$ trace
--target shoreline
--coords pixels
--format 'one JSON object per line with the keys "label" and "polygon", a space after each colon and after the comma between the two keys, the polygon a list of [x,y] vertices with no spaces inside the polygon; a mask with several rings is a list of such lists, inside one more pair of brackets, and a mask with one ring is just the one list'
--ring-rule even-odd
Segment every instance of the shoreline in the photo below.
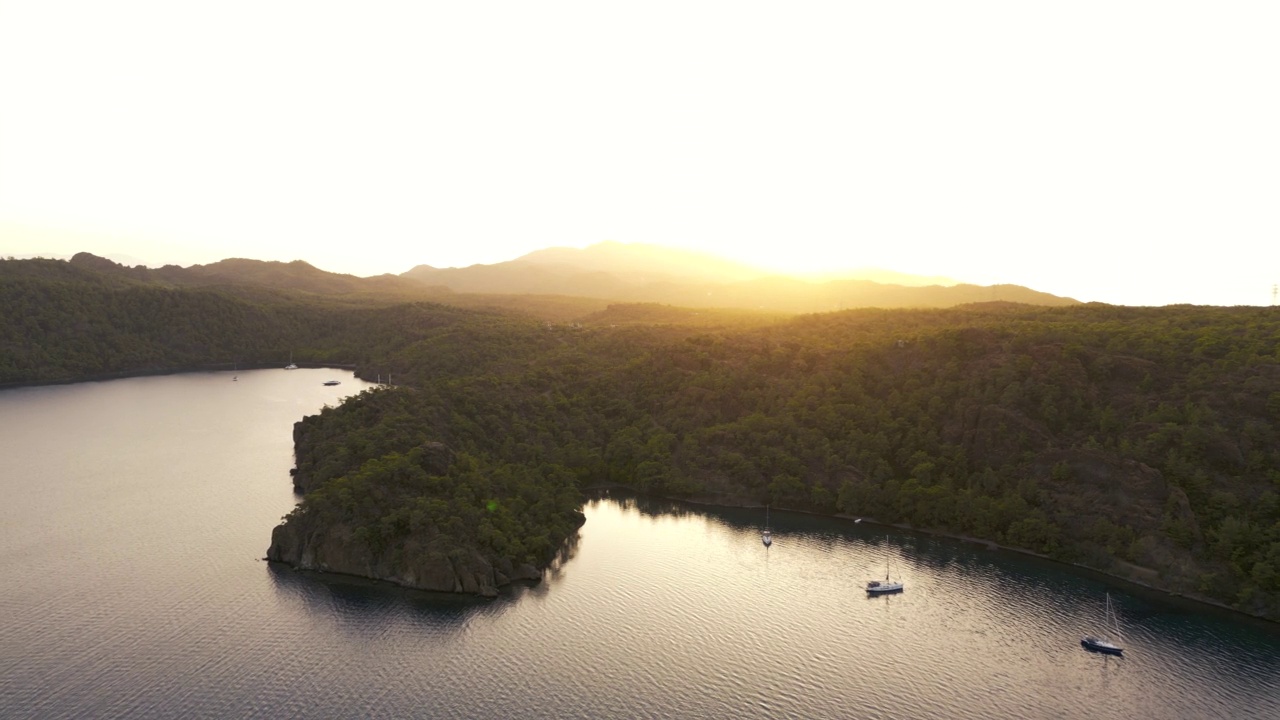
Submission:
{"label": "shoreline", "polygon": [[401,583],[391,579],[332,570],[326,570],[296,566],[288,561],[276,560],[264,556],[258,560],[267,564],[270,571],[296,573],[303,577],[309,577],[325,582],[337,583],[363,587],[393,588],[398,591],[422,595],[436,601],[466,602],[479,605],[491,602],[505,593],[510,594],[518,587],[535,587],[542,583],[547,568],[540,569],[538,578],[517,577],[495,586],[493,594],[463,592],[433,589]]}
{"label": "shoreline", "polygon": [[[283,364],[258,362],[248,363],[227,362],[175,367],[133,370],[74,377],[46,380],[0,383],[0,390],[74,384],[86,382],[101,382],[111,380],[190,373],[245,371],[263,369],[286,369]],[[299,369],[332,369],[357,371],[358,367],[355,363],[294,362]]]}
{"label": "shoreline", "polygon": [[[989,550],[1010,552],[1050,562],[1148,593],[1157,594],[1164,600],[1211,607],[1235,616],[1265,623],[1270,627],[1280,627],[1280,620],[1250,613],[1203,595],[1169,589],[1086,565],[1062,560],[1030,550],[1000,544],[994,541],[940,530],[921,528],[905,523],[887,523],[870,517],[838,513],[825,513],[779,506],[779,510],[819,517],[871,523],[875,525],[982,546]],[[39,387],[188,373],[285,368],[278,363],[247,363],[227,362],[163,368],[143,369],[51,380],[0,383],[0,391],[30,387]],[[680,498],[642,493],[618,483],[599,483],[580,489],[584,496],[602,491],[621,490],[636,496],[706,507],[735,508],[762,508],[766,506],[732,497]],[[299,369],[317,369],[324,368],[350,370],[359,378],[359,369],[355,363],[295,362]]]}
{"label": "shoreline", "polygon": [[[922,528],[903,523],[887,523],[870,517],[838,513],[831,514],[778,506],[780,511],[817,517],[853,521],[981,546],[986,550],[1013,553],[1056,564],[1108,582],[1112,582],[1131,591],[1138,590],[1135,594],[1158,595],[1161,601],[1193,606],[1207,606],[1236,618],[1263,623],[1271,630],[1280,630],[1280,621],[1243,611],[1211,598],[1164,588],[1141,581],[1124,577],[1090,566],[1062,560],[1037,552],[998,543],[990,540],[943,531]],[[623,485],[602,484],[590,486],[583,490],[584,495],[601,491],[621,490],[640,497],[703,507],[734,509],[764,509],[764,505],[752,502],[740,501],[735,498],[705,499],[678,498],[640,493]]]}

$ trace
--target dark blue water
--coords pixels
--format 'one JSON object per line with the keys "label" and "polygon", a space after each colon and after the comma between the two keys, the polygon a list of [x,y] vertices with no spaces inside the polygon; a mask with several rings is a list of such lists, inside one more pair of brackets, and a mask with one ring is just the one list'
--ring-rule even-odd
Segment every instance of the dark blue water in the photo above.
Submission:
{"label": "dark blue water", "polygon": [[[1276,626],[1117,587],[1059,565],[962,543],[835,520],[773,512],[774,546],[767,552],[759,542],[762,513],[605,498],[587,504],[587,524],[541,585],[513,589],[495,601],[476,601],[293,572],[261,562],[273,527],[296,501],[290,489],[292,422],[363,387],[346,372],[265,370],[238,374],[193,374],[0,392],[0,570],[0,718],[119,717],[732,718],[1279,718],[1280,714],[1280,635]],[[1077,641],[1100,626],[1107,591],[1119,609],[1126,652],[1122,659],[1087,653]],[[903,594],[868,599],[862,585],[888,568],[907,583]]]}

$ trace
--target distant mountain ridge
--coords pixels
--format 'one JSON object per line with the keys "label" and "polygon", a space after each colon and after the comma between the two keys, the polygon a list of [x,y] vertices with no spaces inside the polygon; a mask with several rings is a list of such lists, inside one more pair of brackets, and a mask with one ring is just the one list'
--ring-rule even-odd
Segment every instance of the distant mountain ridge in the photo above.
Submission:
{"label": "distant mountain ridge", "polygon": [[[462,293],[517,294],[528,293],[600,298],[628,302],[658,303],[692,307],[713,307],[802,313],[828,311],[856,307],[942,307],[995,300],[1047,306],[1074,305],[1077,301],[1015,285],[981,286],[957,283],[949,278],[925,278],[879,269],[830,273],[813,280],[775,274],[712,255],[651,245],[606,242],[583,248],[547,248],[507,262],[461,268],[436,268],[421,264],[400,276]],[[878,282],[869,278],[892,278],[899,282]]]}
{"label": "distant mountain ridge", "polygon": [[[301,260],[285,262],[232,258],[205,265],[148,267],[128,267],[88,252],[77,253],[67,265],[115,279],[180,287],[250,287],[332,296],[385,296],[471,306],[513,307],[524,294],[599,301],[583,313],[598,311],[606,302],[653,303],[692,308],[715,308],[790,313],[826,312],[861,307],[902,308],[939,308],[977,302],[1001,301],[1046,306],[1074,305],[1077,301],[1015,285],[924,284],[941,278],[923,278],[880,270],[837,272],[819,280],[784,276],[707,254],[652,245],[606,242],[583,248],[546,248],[510,261],[459,268],[435,268],[423,264],[401,274],[360,277],[321,270]],[[900,278],[899,284],[858,279],[859,275]]]}
{"label": "distant mountain ridge", "polygon": [[603,272],[630,278],[641,278],[653,281],[682,279],[726,282],[752,279],[772,274],[762,269],[706,253],[641,243],[625,243],[606,241],[583,248],[552,247],[522,255],[517,261],[546,266],[556,265],[577,268],[581,271]]}
{"label": "distant mountain ridge", "polygon": [[73,256],[69,262],[72,266],[140,281],[192,287],[225,285],[248,285],[329,295],[368,293],[400,293],[421,294],[421,286],[394,275],[383,275],[365,278],[321,270],[300,259],[288,263],[237,258],[226,259],[210,264],[185,267],[169,265],[153,269],[142,266],[127,267],[84,251]]}

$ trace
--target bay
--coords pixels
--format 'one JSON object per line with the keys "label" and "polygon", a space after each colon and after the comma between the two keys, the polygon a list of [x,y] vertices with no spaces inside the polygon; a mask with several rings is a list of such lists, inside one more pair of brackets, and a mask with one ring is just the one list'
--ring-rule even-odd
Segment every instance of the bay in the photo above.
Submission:
{"label": "bay", "polygon": [[[292,423],[367,386],[346,372],[304,369],[177,375],[0,391],[0,571],[0,718],[316,717],[535,718],[729,717],[792,718],[863,717],[1280,718],[1280,635],[1276,625],[1122,586],[1074,568],[954,540],[773,510],[774,545],[762,547],[763,510],[701,507],[622,496],[599,496],[586,504],[587,523],[541,584],[514,587],[491,601],[408,591],[377,583],[297,572],[262,562],[272,529],[297,501],[291,490]],[[1120,611],[1127,649],[1122,659],[1085,652],[1078,637],[1098,629],[1107,592]],[[890,565],[907,586],[902,594],[868,598],[862,585]]]}

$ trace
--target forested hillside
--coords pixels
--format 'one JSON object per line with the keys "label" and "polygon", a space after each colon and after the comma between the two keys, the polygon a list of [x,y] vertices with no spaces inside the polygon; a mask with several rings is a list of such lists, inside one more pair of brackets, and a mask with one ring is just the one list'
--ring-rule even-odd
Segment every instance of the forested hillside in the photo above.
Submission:
{"label": "forested hillside", "polygon": [[72,263],[50,260],[0,261],[0,385],[53,382],[190,368],[280,366],[290,362],[370,365],[392,360],[419,339],[443,327],[458,333],[458,328],[494,324],[535,327],[533,320],[480,305],[476,310],[428,302],[405,302],[396,296],[316,294],[243,285],[181,287],[134,279],[117,271],[103,273]]}
{"label": "forested hillside", "polygon": [[756,328],[718,330],[669,324],[553,329],[527,335],[470,335],[466,342],[469,363],[441,374],[439,353],[401,355],[397,371],[415,379],[414,401],[379,393],[315,419],[340,426],[349,413],[363,413],[354,445],[343,436],[318,456],[343,459],[353,467],[375,457],[409,451],[386,439],[411,436],[520,465],[562,468],[587,485],[607,480],[661,495],[845,513],[970,535],[1084,564],[1153,585],[1212,598],[1254,613],[1280,618],[1280,436],[1280,365],[1276,345],[1280,315],[1271,309],[1182,307],[1139,309],[1098,306],[1051,309],[996,304],[941,311],[861,311],[809,316]]}
{"label": "forested hillside", "polygon": [[[114,369],[133,363],[183,362],[200,354],[305,350],[308,358],[357,361],[368,374],[392,372],[405,387],[374,391],[298,424],[297,482],[308,494],[272,544],[277,556],[330,553],[332,567],[423,585],[490,588],[544,562],[577,523],[578,490],[607,481],[666,496],[850,514],[989,539],[1280,620],[1280,313],[1272,308],[1129,308],[1095,305],[1054,308],[988,303],[943,310],[855,310],[790,318],[618,305],[574,324],[550,324],[497,313],[413,303],[383,307],[309,303],[290,296],[230,297],[211,291],[110,287],[90,277],[53,280],[25,277],[23,312],[5,310],[0,365],[13,380],[41,380],[37,355],[74,373],[107,347]],[[170,333],[176,317],[194,329]]]}

